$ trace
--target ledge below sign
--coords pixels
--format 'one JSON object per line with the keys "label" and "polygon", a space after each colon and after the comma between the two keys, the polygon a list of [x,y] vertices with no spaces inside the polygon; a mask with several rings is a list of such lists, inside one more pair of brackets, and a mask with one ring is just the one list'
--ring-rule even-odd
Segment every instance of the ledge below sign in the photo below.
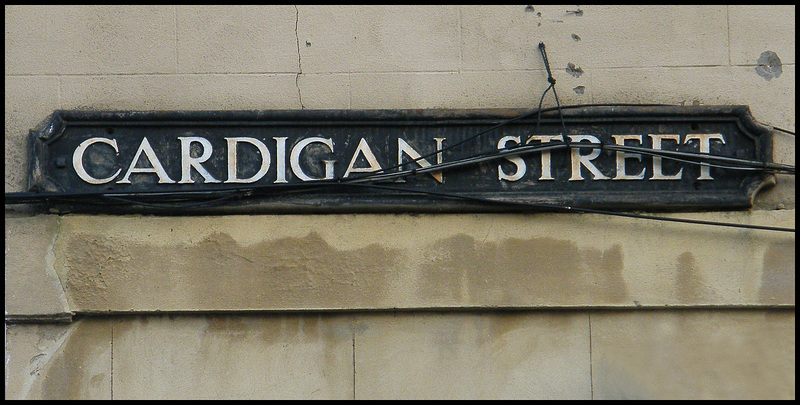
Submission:
{"label": "ledge below sign", "polygon": [[[30,191],[47,195],[51,211],[68,212],[235,213],[278,212],[282,213],[415,211],[422,212],[501,211],[564,206],[613,210],[684,210],[749,208],[757,191],[774,183],[774,176],[756,166],[771,164],[772,142],[770,129],[754,121],[747,106],[568,106],[559,111],[501,110],[364,110],[112,112],[56,111],[41,127],[31,132]],[[747,162],[753,169],[745,170],[729,162]]]}

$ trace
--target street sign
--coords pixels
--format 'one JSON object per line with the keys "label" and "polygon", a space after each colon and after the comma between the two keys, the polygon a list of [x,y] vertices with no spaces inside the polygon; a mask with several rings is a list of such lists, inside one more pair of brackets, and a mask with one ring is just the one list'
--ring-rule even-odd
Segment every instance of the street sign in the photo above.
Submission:
{"label": "street sign", "polygon": [[[770,164],[772,154],[771,131],[753,119],[747,106],[573,106],[536,113],[528,110],[363,110],[111,112],[57,111],[39,128],[31,132],[30,191],[70,195],[69,202],[51,200],[56,211],[150,212],[164,210],[187,212],[270,212],[489,211],[514,209],[509,205],[487,205],[478,199],[616,210],[687,210],[750,207],[757,190],[774,183],[774,176],[764,171],[733,169],[737,161]],[[443,198],[451,194],[474,199]]]}

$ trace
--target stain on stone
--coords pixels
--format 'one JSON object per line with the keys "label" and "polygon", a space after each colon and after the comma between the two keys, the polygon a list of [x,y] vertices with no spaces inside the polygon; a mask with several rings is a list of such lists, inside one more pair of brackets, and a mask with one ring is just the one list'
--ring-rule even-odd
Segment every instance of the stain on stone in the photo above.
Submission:
{"label": "stain on stone", "polygon": [[759,301],[766,304],[795,304],[795,286],[796,278],[795,273],[796,269],[795,258],[795,241],[788,241],[770,244],[764,255],[763,262],[763,268],[759,293]]}
{"label": "stain on stone", "polygon": [[[253,313],[249,314],[210,314],[152,315],[122,318],[114,330],[115,342],[120,342],[118,377],[124,382],[132,369],[140,386],[153,386],[148,396],[170,398],[169,387],[179,386],[187,380],[195,382],[194,397],[216,398],[219,392],[234,392],[241,398],[249,398],[246,394],[263,397],[276,392],[290,392],[279,387],[247,384],[247,391],[243,391],[242,381],[253,381],[254,371],[264,378],[285,375],[298,372],[317,374],[323,378],[314,382],[328,392],[340,391],[339,380],[325,376],[340,376],[352,371],[352,364],[344,361],[352,359],[352,333],[340,333],[347,328],[347,316],[316,313]],[[142,353],[141,358],[133,358],[125,353]],[[147,318],[151,319],[148,325],[141,321]]]}
{"label": "stain on stone", "polygon": [[65,288],[68,296],[74,300],[74,304],[79,305],[89,301],[97,305],[103,305],[108,301],[107,286],[104,275],[112,272],[121,257],[114,242],[91,237],[85,239],[81,238],[79,243],[72,242],[69,248],[70,255],[64,265],[67,275],[65,279]]}
{"label": "stain on stone", "polygon": [[780,59],[776,53],[771,51],[764,51],[757,60],[758,65],[755,68],[756,73],[768,81],[781,75],[782,71],[782,64]]}
{"label": "stain on stone", "polygon": [[687,251],[681,254],[678,258],[677,262],[676,285],[676,292],[679,302],[683,304],[701,304],[710,302],[711,296],[711,292],[702,279],[697,270],[698,266],[692,253]]}
{"label": "stain on stone", "polygon": [[99,370],[110,373],[110,323],[106,321],[94,320],[81,320],[74,330],[48,364],[46,370],[42,370],[42,399],[110,399],[110,378],[105,378],[105,374],[95,372]]}
{"label": "stain on stone", "polygon": [[571,34],[571,38],[576,42],[577,42],[581,41],[581,37],[576,34],[572,33],[574,34]]}
{"label": "stain on stone", "polygon": [[419,296],[432,304],[451,304],[455,302],[468,304],[495,305],[517,303],[521,305],[554,304],[577,304],[591,300],[616,303],[629,301],[622,277],[622,255],[620,246],[616,246],[606,251],[586,251],[578,248],[573,241],[547,238],[519,239],[511,238],[495,243],[483,243],[468,235],[460,234],[438,241],[423,253],[425,258],[421,269],[424,279],[418,287]]}
{"label": "stain on stone", "polygon": [[250,329],[245,317],[241,316],[208,316],[208,325],[206,331],[212,333],[224,332],[231,335],[242,335],[247,333]]}
{"label": "stain on stone", "polygon": [[577,67],[571,62],[567,64],[566,72],[574,77],[578,78],[579,77],[584,73],[583,69],[579,67]]}
{"label": "stain on stone", "polygon": [[36,344],[36,347],[40,350],[45,350],[55,341],[59,339],[69,330],[58,325],[45,324],[41,324],[37,329],[37,336],[39,339]]}
{"label": "stain on stone", "polygon": [[195,243],[183,243],[154,250],[151,244],[139,242],[106,240],[88,235],[72,238],[67,248],[70,253],[65,262],[67,285],[76,308],[83,310],[127,310],[134,307],[141,310],[167,310],[176,308],[209,309],[232,308],[245,310],[249,309],[305,307],[336,308],[346,305],[352,307],[371,307],[381,302],[383,291],[395,276],[398,265],[398,251],[372,244],[353,250],[339,250],[332,247],[315,232],[301,238],[285,238],[243,246],[226,233],[216,232]]}
{"label": "stain on stone", "polygon": [[576,16],[582,16],[584,12],[582,9],[578,8],[575,10],[567,10],[566,13],[568,14],[572,14]]}
{"label": "stain on stone", "polygon": [[577,86],[573,88],[573,90],[576,94],[580,94],[580,95],[584,94],[585,88],[585,86]]}
{"label": "stain on stone", "polygon": [[525,7],[525,12],[533,12],[535,11],[534,6],[530,5],[529,5]]}
{"label": "stain on stone", "polygon": [[[624,262],[624,258],[621,246],[617,243],[609,249],[602,251],[595,249],[586,249],[584,252],[584,262],[588,268],[593,279],[592,283],[596,288],[595,292],[604,297],[608,301],[615,303],[624,303],[628,296],[627,288],[622,273]],[[613,283],[608,281],[613,279]]]}

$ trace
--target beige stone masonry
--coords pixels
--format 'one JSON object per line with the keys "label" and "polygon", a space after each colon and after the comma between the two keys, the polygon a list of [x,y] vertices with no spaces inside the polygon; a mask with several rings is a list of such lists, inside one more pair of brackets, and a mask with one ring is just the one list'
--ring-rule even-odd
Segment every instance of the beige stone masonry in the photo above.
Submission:
{"label": "beige stone masonry", "polygon": [[106,400],[112,399],[113,324],[105,321],[88,319],[69,324],[16,324],[6,325],[6,340],[5,399],[57,400],[74,399]]}
{"label": "beige stone masonry", "polygon": [[536,47],[543,40],[548,48],[548,57],[554,70],[565,70],[570,63],[584,69],[632,67],[678,66],[700,66],[728,64],[727,41],[726,6],[712,5],[689,6],[647,5],[604,6],[600,5],[555,5],[533,6],[531,10],[522,5],[488,7],[479,5],[461,7],[463,34],[463,70],[503,70],[541,68],[541,58]]}
{"label": "beige stone masonry", "polygon": [[118,110],[241,110],[301,109],[297,91],[295,74],[236,74],[220,75],[216,74],[204,75],[179,74],[175,75],[141,76],[120,75],[110,76],[78,76],[62,78],[60,91],[63,96],[63,109]]}
{"label": "beige stone masonry", "polygon": [[594,311],[520,311],[305,314],[215,315],[158,315],[87,318],[68,325],[16,324],[6,325],[6,399],[487,399],[791,399],[795,398],[795,315],[793,310],[674,309],[668,310]]}
{"label": "beige stone masonry", "polygon": [[138,74],[176,73],[175,50],[175,15],[174,6],[165,5],[157,6],[93,6],[81,5],[59,6],[17,6],[5,6],[6,45],[5,58],[5,75],[26,74]]}
{"label": "beige stone masonry", "polygon": [[54,248],[59,232],[60,218],[52,215],[40,215],[32,217],[5,218],[5,319],[16,319],[67,320],[72,316],[64,290],[54,267],[56,259]]}
{"label": "beige stone masonry", "polygon": [[290,34],[295,30],[297,17],[295,7],[288,5],[266,7],[262,5],[240,5],[233,7],[227,5],[175,6],[176,48],[177,72],[182,73],[299,73],[297,42]]}
{"label": "beige stone masonry", "polygon": [[730,42],[731,64],[736,65],[756,65],[761,54],[766,51],[774,52],[779,58],[783,64],[795,64],[795,49],[796,29],[794,20],[795,12],[795,5],[729,5],[728,10],[728,15],[730,31]]}
{"label": "beige stone masonry", "polygon": [[[5,215],[5,399],[795,399],[795,355],[796,233],[717,227],[586,214],[369,214],[166,216],[44,214],[27,206],[9,205]],[[5,5],[5,193],[27,191],[28,133],[56,110],[232,110],[536,108],[549,82],[537,44],[544,41],[561,104],[646,103],[677,105],[748,105],[757,122],[796,131],[795,5],[321,5],[198,6],[158,5]],[[669,217],[790,228],[796,228],[795,175],[777,175],[777,185],[758,194],[751,210],[658,214]],[[795,165],[796,136],[774,132],[773,162]],[[556,107],[551,91],[542,106]]]}
{"label": "beige stone masonry", "polygon": [[148,316],[114,320],[114,399],[351,399],[353,395],[353,333],[347,317],[305,314],[262,316],[206,316],[196,317]]}
{"label": "beige stone masonry", "polygon": [[[585,214],[307,215],[185,217],[63,215],[52,252],[54,266],[73,312],[229,311],[416,308],[707,307],[793,306],[795,302],[795,241],[792,233],[663,222]],[[746,224],[794,227],[795,210],[667,214],[674,217]],[[40,248],[15,234],[42,219],[17,218],[6,225],[10,257],[21,257],[17,246],[26,245],[25,254],[44,258],[53,236],[39,237]],[[38,301],[22,301],[16,311],[27,315],[39,309]],[[41,260],[27,270],[41,274],[47,267]],[[6,266],[12,280],[26,266]],[[20,284],[16,295],[29,296],[36,292]]]}
{"label": "beige stone masonry", "polygon": [[625,313],[604,312],[591,314],[593,391],[595,399],[724,399],[742,400],[765,399],[795,399],[795,314],[793,310],[781,311],[728,311],[637,312]]}
{"label": "beige stone masonry", "polygon": [[338,5],[297,5],[299,19],[296,33],[299,43],[300,59],[303,73],[382,72],[410,72],[423,71],[427,72],[458,71],[461,57],[460,42],[459,12],[457,6],[393,5],[376,6]]}
{"label": "beige stone masonry", "polygon": [[355,391],[358,399],[591,399],[591,383],[588,314],[575,312],[554,313],[513,311],[489,313],[421,313],[363,316],[358,318],[354,339],[355,353]]}
{"label": "beige stone masonry", "polygon": [[5,76],[5,109],[4,126],[5,134],[4,138],[5,154],[5,192],[15,192],[25,190],[28,173],[28,132],[49,116],[58,106],[58,98],[53,96],[53,91],[57,92],[59,82],[58,78],[49,76],[37,76],[13,77]]}

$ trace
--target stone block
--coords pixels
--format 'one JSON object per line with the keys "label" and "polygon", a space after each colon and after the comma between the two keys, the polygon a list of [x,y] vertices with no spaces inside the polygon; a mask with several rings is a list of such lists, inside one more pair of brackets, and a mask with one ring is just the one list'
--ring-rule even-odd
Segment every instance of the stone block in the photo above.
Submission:
{"label": "stone block", "polygon": [[463,45],[463,70],[497,70],[543,68],[537,44],[544,41],[551,65],[555,70],[565,69],[570,62],[585,69],[631,67],[724,65],[728,63],[727,15],[725,6],[649,5],[523,6],[525,5],[496,7],[468,6],[462,7]]}
{"label": "stone block", "polygon": [[794,101],[795,71],[794,67],[786,67],[783,75],[779,78],[768,81],[758,75],[752,67],[723,67],[662,68],[632,69],[602,69],[592,70],[591,92],[593,103],[647,103],[685,105],[748,105],[755,119],[761,122],[792,130],[795,126],[795,105]]}
{"label": "stone block", "polygon": [[592,367],[594,399],[735,399],[739,400],[766,399],[795,399],[795,314],[793,310],[729,310],[723,311],[703,310],[699,311],[663,311],[593,313],[591,317],[592,337]]}
{"label": "stone block", "polygon": [[32,217],[6,217],[5,222],[5,313],[7,318],[67,319],[71,316],[66,295],[54,268],[55,256],[53,248],[58,235],[59,217],[52,215],[40,215]]}
{"label": "stone block", "polygon": [[203,74],[197,75],[119,76],[71,76],[62,79],[62,104],[64,109],[123,110],[243,110],[276,109],[300,109],[300,103],[295,74],[239,75],[224,75]]}
{"label": "stone block", "polygon": [[[351,74],[352,109],[398,108],[409,109],[428,108],[436,109],[505,108],[528,108],[532,110],[538,108],[542,94],[548,86],[547,75],[544,70],[512,71],[472,71],[460,73],[373,73]],[[588,103],[591,87],[589,79],[585,75],[576,77],[563,71],[558,71],[553,74],[557,82],[556,89],[561,105]],[[557,106],[551,89],[545,96],[542,106],[545,108]]]}
{"label": "stone block", "polygon": [[[587,50],[583,37],[586,26],[598,22],[588,20],[583,13],[577,15],[568,11],[578,11],[579,7],[554,5],[535,6],[515,5],[497,5],[490,7],[482,5],[460,6],[462,31],[462,71],[499,71],[544,69],[544,63],[537,44],[545,42],[548,59],[554,72],[566,69],[569,63],[579,66],[585,66]],[[585,5],[579,9],[588,9]]]}
{"label": "stone block", "polygon": [[349,109],[351,101],[351,92],[350,75],[346,74],[301,74],[296,78],[298,91],[301,98],[301,107],[304,109]]}
{"label": "stone block", "polygon": [[404,5],[400,6],[378,5],[303,5],[298,7],[297,37],[299,41],[303,73],[397,72],[422,71],[432,72],[458,71],[460,60],[460,36],[458,11],[455,6]]}
{"label": "stone block", "polygon": [[352,332],[345,317],[329,317],[307,314],[302,315],[278,314],[253,316],[208,315],[204,316],[153,316],[122,318],[114,325],[114,399],[353,399]]}
{"label": "stone block", "polygon": [[148,5],[144,6],[75,5],[53,7],[45,6],[19,5],[5,7],[6,42],[6,74],[147,74],[176,72],[175,29],[175,6]]}
{"label": "stone block", "polygon": [[177,42],[177,64],[179,73],[294,73],[299,72],[298,46],[296,38],[296,9],[291,5],[241,5],[233,7],[226,5],[211,6],[207,5],[197,6],[176,6]]}
{"label": "stone block", "polygon": [[4,123],[5,135],[4,139],[5,151],[5,192],[18,192],[27,191],[29,149],[28,148],[28,135],[31,129],[35,128],[49,116],[59,105],[59,78],[51,76],[11,76],[5,75],[5,112]]}
{"label": "stone block", "polygon": [[464,75],[456,73],[354,73],[350,75],[351,91],[351,109],[402,109],[447,108],[462,108],[466,105],[462,90]]}
{"label": "stone block", "polygon": [[796,66],[783,66],[783,74],[779,77],[768,80],[758,74],[754,66],[735,66],[731,68],[732,76],[729,83],[721,88],[720,92],[728,104],[745,104],[750,106],[753,116],[760,122],[794,131],[796,127]]}
{"label": "stone block", "polygon": [[730,42],[731,64],[736,65],[756,65],[760,63],[761,55],[765,52],[773,52],[783,64],[795,64],[795,5],[728,5],[728,12],[730,35]]}
{"label": "stone block", "polygon": [[112,325],[108,322],[97,320],[84,319],[72,324],[6,324],[6,399],[59,400],[75,400],[79,399],[100,400],[112,399],[112,343]]}
{"label": "stone block", "polygon": [[[300,215],[179,217],[71,215],[62,217],[61,231],[55,247],[56,266],[73,310],[93,312],[118,311],[215,311],[428,308],[514,308],[716,306],[794,306],[794,234],[584,214],[362,215]],[[735,223],[792,227],[795,210],[662,214],[668,217]]]}
{"label": "stone block", "polygon": [[409,313],[360,317],[356,326],[355,349],[355,399],[590,399],[591,393],[587,313],[500,312],[496,313]]}
{"label": "stone block", "polygon": [[[517,70],[508,71],[463,72],[461,81],[464,95],[464,104],[470,108],[524,108],[532,110],[537,109],[541,100],[543,108],[557,107],[553,90],[548,91],[542,100],[542,95],[549,85],[548,76],[545,70]],[[573,104],[588,104],[591,97],[591,77],[582,73],[568,73],[563,69],[552,71],[555,80],[555,89],[562,106]]]}

